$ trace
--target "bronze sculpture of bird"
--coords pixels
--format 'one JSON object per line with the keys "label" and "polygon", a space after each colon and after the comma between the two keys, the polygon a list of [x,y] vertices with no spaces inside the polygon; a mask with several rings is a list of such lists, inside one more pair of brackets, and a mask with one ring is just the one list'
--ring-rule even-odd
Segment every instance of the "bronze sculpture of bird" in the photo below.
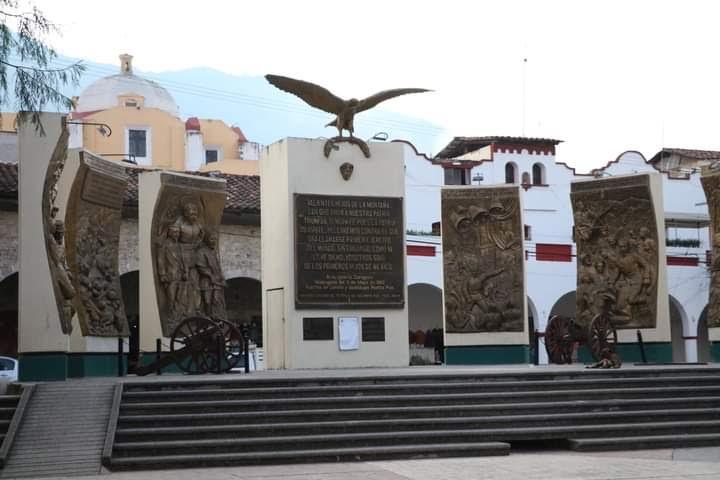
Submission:
{"label": "bronze sculpture of bird", "polygon": [[335,125],[338,130],[340,139],[342,136],[342,130],[347,130],[352,138],[354,131],[354,115],[372,108],[383,101],[406,94],[427,92],[431,90],[419,88],[402,88],[382,91],[361,100],[355,99],[344,100],[323,87],[312,83],[283,76],[269,74],[265,76],[269,83],[282,90],[297,96],[311,106],[336,115],[337,117],[325,126]]}

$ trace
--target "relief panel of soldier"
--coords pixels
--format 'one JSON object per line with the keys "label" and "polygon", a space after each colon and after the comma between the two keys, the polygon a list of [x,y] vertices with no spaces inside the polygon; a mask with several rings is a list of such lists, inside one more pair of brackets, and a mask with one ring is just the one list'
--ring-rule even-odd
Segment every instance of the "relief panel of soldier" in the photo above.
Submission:
{"label": "relief panel of soldier", "polygon": [[523,239],[518,187],[502,187],[498,188],[470,188],[442,189],[442,226],[444,261],[444,289],[446,329],[449,333],[503,332],[524,331],[524,290]]}
{"label": "relief panel of soldier", "polygon": [[73,302],[76,292],[72,284],[72,277],[66,261],[64,239],[65,233],[64,222],[57,218],[58,209],[56,202],[58,191],[58,182],[64,169],[66,161],[69,134],[64,124],[48,165],[44,181],[42,205],[43,227],[49,268],[62,332],[69,335],[72,331],[72,319],[75,313]]}
{"label": "relief panel of soldier", "polygon": [[164,335],[170,335],[177,325],[188,317],[197,316],[226,320],[226,312],[224,294],[225,281],[219,259],[217,226],[208,225],[202,199],[194,196],[175,197],[167,201],[158,211],[161,219],[156,228],[154,241],[155,261],[159,303]]}
{"label": "relief panel of soldier", "polygon": [[574,231],[577,248],[577,320],[582,325],[590,325],[594,317],[604,310],[608,310],[614,328],[654,328],[656,324],[658,257],[656,220],[647,176],[638,176],[573,183],[571,197],[575,225]]}
{"label": "relief panel of soldier", "polygon": [[710,271],[709,303],[707,309],[706,323],[708,327],[720,327],[720,174],[714,173],[715,174],[704,175],[701,180],[706,197],[710,216],[710,235],[712,242],[712,247]]}

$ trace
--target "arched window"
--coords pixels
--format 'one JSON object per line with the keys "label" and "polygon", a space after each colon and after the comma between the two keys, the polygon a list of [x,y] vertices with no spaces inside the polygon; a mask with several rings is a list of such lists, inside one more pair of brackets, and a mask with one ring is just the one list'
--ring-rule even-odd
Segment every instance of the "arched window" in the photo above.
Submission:
{"label": "arched window", "polygon": [[505,183],[507,184],[511,184],[515,183],[516,175],[516,171],[515,166],[513,163],[509,162],[505,165]]}
{"label": "arched window", "polygon": [[532,185],[544,185],[545,183],[544,172],[544,168],[542,164],[537,163],[532,166]]}
{"label": "arched window", "polygon": [[522,176],[522,180],[521,184],[524,185],[530,185],[530,174],[527,172],[523,172]]}

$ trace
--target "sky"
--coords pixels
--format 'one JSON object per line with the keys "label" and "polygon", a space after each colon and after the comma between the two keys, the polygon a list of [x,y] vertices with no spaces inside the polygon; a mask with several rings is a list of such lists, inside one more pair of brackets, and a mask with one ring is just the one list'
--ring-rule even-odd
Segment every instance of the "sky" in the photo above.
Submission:
{"label": "sky", "polygon": [[33,2],[62,30],[62,36],[53,36],[50,43],[63,55],[116,65],[119,52],[132,53],[135,67],[151,73],[205,66],[236,75],[281,74],[319,83],[341,97],[363,97],[387,88],[418,87],[433,89],[432,93],[402,97],[383,103],[383,108],[434,123],[439,128],[429,133],[436,154],[453,136],[519,135],[563,140],[555,158],[583,172],[606,164],[628,150],[637,150],[649,159],[663,147],[720,150],[720,38],[717,25],[720,3],[711,1],[593,1],[440,1],[365,0],[352,2],[260,0],[252,1],[155,1],[39,0]]}

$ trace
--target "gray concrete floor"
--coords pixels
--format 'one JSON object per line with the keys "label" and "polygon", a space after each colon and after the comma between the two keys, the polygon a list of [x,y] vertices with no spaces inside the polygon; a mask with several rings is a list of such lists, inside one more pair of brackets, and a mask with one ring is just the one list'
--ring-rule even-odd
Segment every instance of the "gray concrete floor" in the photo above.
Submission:
{"label": "gray concrete floor", "polygon": [[706,448],[645,450],[626,452],[583,453],[563,452],[514,453],[505,457],[490,457],[402,460],[368,462],[249,467],[234,467],[114,473],[105,473],[95,476],[74,477],[83,480],[185,480],[206,479],[229,480],[469,480],[497,479],[502,480],[607,480],[611,479],[656,480],[716,480],[720,478],[720,447]]}

